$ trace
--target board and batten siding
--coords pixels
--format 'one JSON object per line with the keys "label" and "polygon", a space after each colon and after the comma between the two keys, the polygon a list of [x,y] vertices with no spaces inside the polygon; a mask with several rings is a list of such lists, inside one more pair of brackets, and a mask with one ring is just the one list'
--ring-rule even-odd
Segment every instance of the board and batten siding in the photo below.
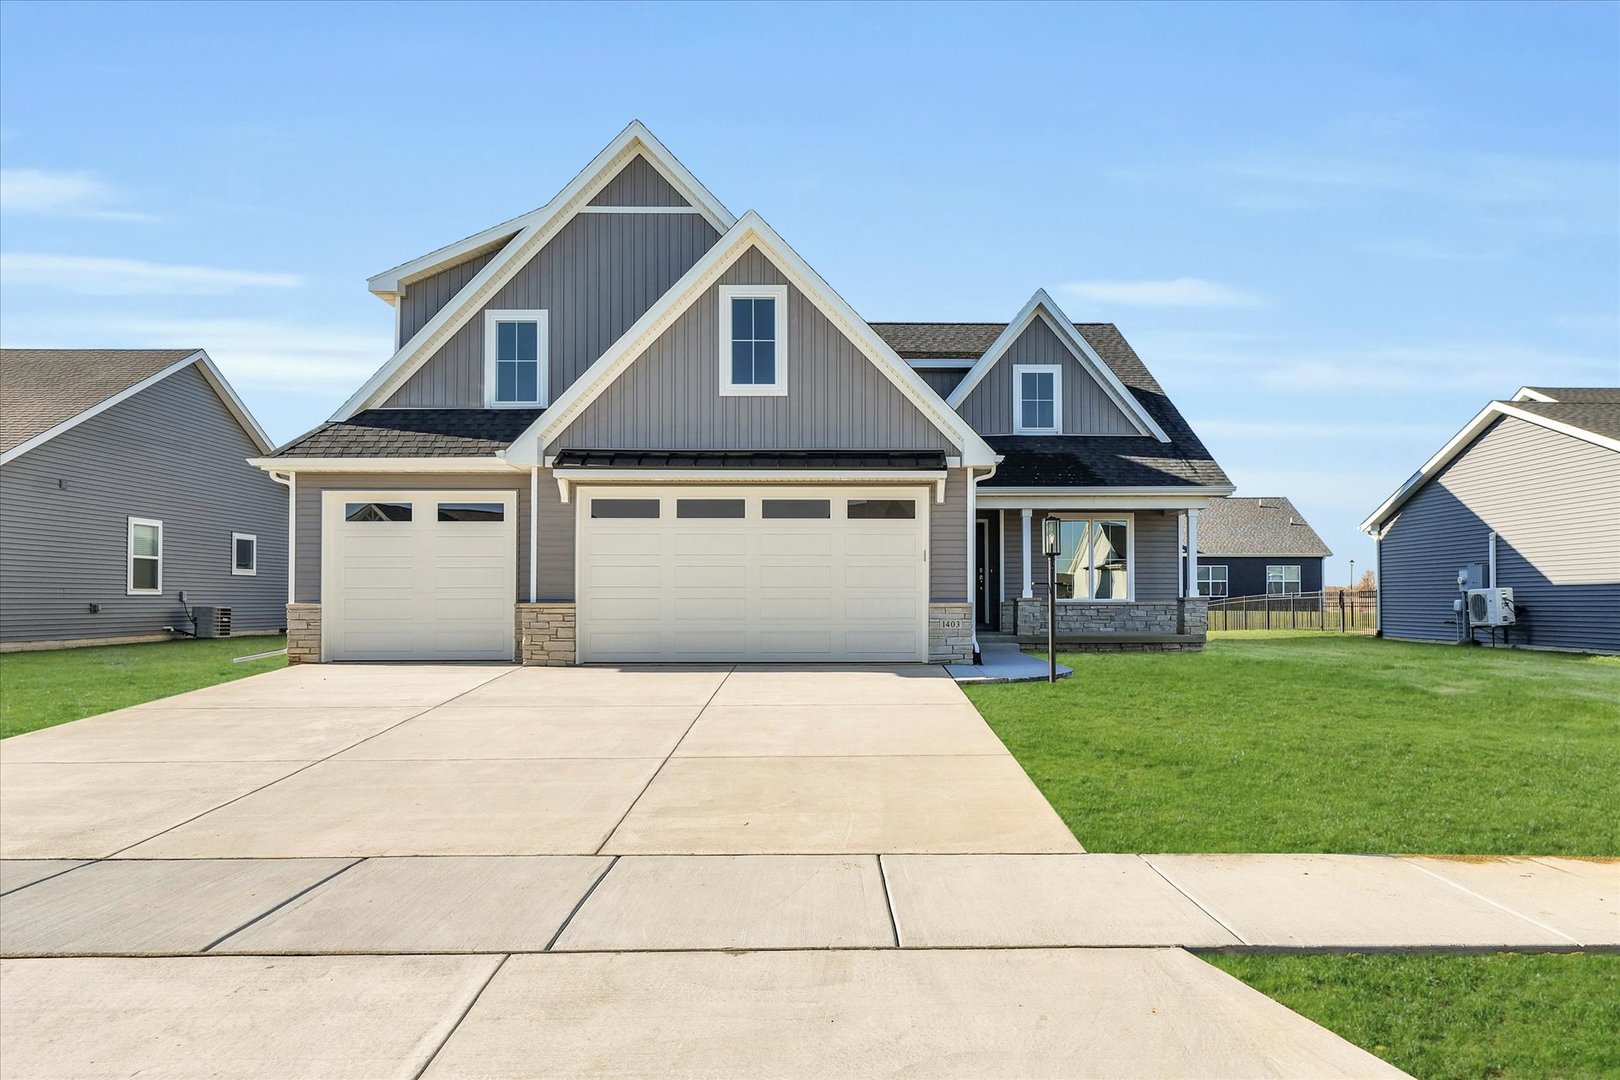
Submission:
{"label": "board and batten siding", "polygon": [[[234,630],[276,630],[285,624],[287,549],[287,491],[245,460],[261,452],[195,365],[182,370],[0,467],[0,642],[55,641],[162,634],[164,625],[189,627],[177,594],[185,589],[190,605],[231,606]],[[128,517],[163,521],[162,595],[127,596]],[[232,532],[257,536],[257,575],[232,575]]]}
{"label": "board and batten siding", "polygon": [[933,502],[933,488],[929,491],[930,533],[929,549],[931,601],[937,603],[959,603],[968,601],[970,588],[970,560],[968,509],[968,491],[971,469],[954,469],[948,471],[944,503]]}
{"label": "board and batten siding", "polygon": [[[1030,569],[1035,599],[1044,598],[1046,586],[1046,560],[1041,551],[1041,520],[1050,513],[1065,517],[1091,517],[1104,519],[1134,514],[1134,600],[1142,602],[1170,602],[1179,599],[1181,549],[1178,513],[1174,511],[1140,510],[1128,512],[1099,510],[1049,511],[1042,509],[1032,515],[1030,544],[1033,554]],[[1021,511],[1007,508],[1003,513],[1003,544],[1005,567],[1002,587],[1004,600],[1021,597],[1024,558],[1030,555],[1023,550]]]}
{"label": "board and batten siding", "polygon": [[[572,448],[656,449],[898,449],[955,451],[949,439],[755,247],[749,249],[562,432],[554,445]],[[788,285],[786,352],[788,393],[781,396],[724,396],[720,395],[719,285]]]}
{"label": "board and batten siding", "polygon": [[719,238],[706,219],[695,213],[647,214],[581,213],[574,218],[443,345],[384,403],[387,408],[484,408],[484,310],[543,309],[549,313],[549,396],[554,400],[688,270]]}
{"label": "board and batten siding", "polygon": [[685,207],[691,205],[646,158],[638,154],[617,173],[588,204],[592,206],[652,207]]}
{"label": "board and batten siding", "polygon": [[1384,527],[1379,546],[1382,632],[1388,637],[1451,642],[1459,637],[1452,604],[1461,597],[1455,584],[1459,570],[1469,563],[1489,564],[1489,533],[1497,532],[1498,586],[1513,587],[1520,620],[1509,632],[1510,642],[1560,648],[1620,653],[1620,453],[1511,417],[1496,422],[1408,500]]}
{"label": "board and batten siding", "polygon": [[1013,375],[1015,365],[1034,364],[1059,365],[1062,370],[1062,433],[1138,435],[1137,429],[1068,348],[1042,319],[1034,319],[962,402],[958,411],[978,433],[989,435],[1014,434],[1013,397]]}
{"label": "board and batten siding", "polygon": [[498,248],[481,254],[406,286],[404,295],[397,300],[400,305],[399,334],[395,349],[401,347],[435,315],[480,271],[500,252]]}

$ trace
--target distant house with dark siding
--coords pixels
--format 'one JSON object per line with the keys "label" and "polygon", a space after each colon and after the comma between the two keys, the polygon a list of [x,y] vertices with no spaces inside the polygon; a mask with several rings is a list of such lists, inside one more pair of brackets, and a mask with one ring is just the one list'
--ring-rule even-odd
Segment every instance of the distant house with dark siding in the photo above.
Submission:
{"label": "distant house with dark siding", "polygon": [[1450,642],[1468,639],[1469,629],[1454,610],[1459,570],[1473,563],[1486,568],[1486,586],[1513,588],[1518,621],[1505,634],[1509,644],[1620,654],[1620,388],[1525,387],[1510,401],[1493,401],[1361,524],[1378,544],[1381,634],[1393,638]]}
{"label": "distant house with dark siding", "polygon": [[1279,497],[1216,499],[1200,514],[1198,530],[1199,594],[1213,598],[1311,593],[1322,590],[1324,560],[1333,553],[1288,499]]}
{"label": "distant house with dark siding", "polygon": [[0,650],[171,638],[165,627],[191,628],[178,594],[184,590],[189,604],[232,608],[232,634],[278,631],[286,622],[288,490],[246,462],[273,446],[203,351],[0,349]]}

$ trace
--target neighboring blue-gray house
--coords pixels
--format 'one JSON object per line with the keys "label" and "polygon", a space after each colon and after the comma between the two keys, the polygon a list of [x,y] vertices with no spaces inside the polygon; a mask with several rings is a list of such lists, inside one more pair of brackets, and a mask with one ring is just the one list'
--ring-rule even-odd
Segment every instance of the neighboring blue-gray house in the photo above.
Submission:
{"label": "neighboring blue-gray house", "polygon": [[396,351],[328,422],[255,463],[293,486],[296,524],[288,657],[292,660],[519,659],[527,663],[965,660],[979,632],[1038,634],[1046,615],[1040,521],[1061,518],[1058,625],[1065,640],[1090,647],[1199,648],[1207,619],[1177,538],[1209,500],[1231,493],[1227,478],[1123,337],[1110,324],[1075,325],[1040,291],[1007,323],[868,323],[754,211],[736,217],[639,123],[632,123],[547,205],[374,276],[369,288],[396,309]]}
{"label": "neighboring blue-gray house", "polygon": [[[230,633],[273,632],[285,625],[288,491],[247,463],[272,445],[204,352],[197,350],[100,350],[0,349],[0,650],[166,639],[194,630],[196,608],[229,608]],[[217,615],[202,626],[203,633],[220,632],[224,620]]]}
{"label": "neighboring blue-gray house", "polygon": [[1620,388],[1525,387],[1509,401],[1493,401],[1361,524],[1378,544],[1379,633],[1392,638],[1438,641],[1490,640],[1492,635],[1456,611],[1459,573],[1472,567],[1473,586],[1513,589],[1514,622],[1497,630],[1495,637],[1510,644],[1620,654]]}
{"label": "neighboring blue-gray house", "polygon": [[1229,497],[1213,500],[1199,518],[1198,549],[1199,592],[1209,598],[1316,593],[1322,590],[1324,560],[1333,553],[1289,500],[1281,497],[1242,498]]}

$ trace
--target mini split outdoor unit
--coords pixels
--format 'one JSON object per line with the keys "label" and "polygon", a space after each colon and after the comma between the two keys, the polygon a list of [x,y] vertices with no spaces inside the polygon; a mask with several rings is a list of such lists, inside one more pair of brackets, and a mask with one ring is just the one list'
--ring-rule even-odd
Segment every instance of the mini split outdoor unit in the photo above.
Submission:
{"label": "mini split outdoor unit", "polygon": [[1498,588],[1472,589],[1467,592],[1467,613],[1470,626],[1508,626],[1516,622],[1513,588]]}
{"label": "mini split outdoor unit", "polygon": [[195,622],[195,637],[200,638],[218,638],[231,636],[232,608],[228,607],[206,606],[198,606],[192,608],[191,615]]}

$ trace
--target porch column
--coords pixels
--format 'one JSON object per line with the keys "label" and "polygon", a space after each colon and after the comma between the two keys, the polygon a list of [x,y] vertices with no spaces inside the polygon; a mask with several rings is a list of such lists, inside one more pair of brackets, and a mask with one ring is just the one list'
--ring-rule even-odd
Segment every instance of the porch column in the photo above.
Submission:
{"label": "porch column", "polygon": [[1187,512],[1188,527],[1187,532],[1187,576],[1188,580],[1187,597],[1199,597],[1198,570],[1198,520],[1199,510],[1190,508]]}
{"label": "porch column", "polygon": [[1033,598],[1032,583],[1032,563],[1031,546],[1032,524],[1032,509],[1027,507],[1021,510],[1022,558],[1022,585],[1021,596],[1024,600]]}

